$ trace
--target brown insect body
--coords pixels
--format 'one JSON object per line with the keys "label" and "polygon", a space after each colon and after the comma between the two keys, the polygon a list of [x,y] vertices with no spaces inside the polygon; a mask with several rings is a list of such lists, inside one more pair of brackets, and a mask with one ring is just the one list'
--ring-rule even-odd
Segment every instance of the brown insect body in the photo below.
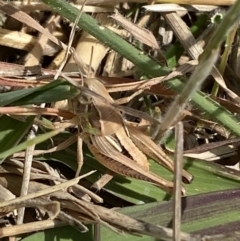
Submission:
{"label": "brown insect body", "polygon": [[[93,96],[92,101],[93,104],[92,111],[97,111],[98,117],[98,121],[96,118],[94,119],[95,125],[96,128],[100,128],[100,135],[105,136],[111,135],[115,133],[118,129],[120,129],[123,123],[122,117],[119,111],[116,110],[112,105],[108,104],[105,103],[94,97]],[[92,79],[87,79],[85,82],[89,89],[95,92],[95,93],[99,93],[106,99],[111,103],[113,103],[113,100],[102,83],[99,80],[91,78]]]}
{"label": "brown insect body", "polygon": [[[87,79],[85,83],[91,91],[99,94],[110,102],[107,104],[94,96],[92,98],[92,105],[90,109],[94,114],[92,116],[89,120],[93,128],[99,129],[99,133],[96,135],[90,134],[84,138],[84,140],[92,153],[99,162],[110,170],[118,174],[150,182],[171,194],[173,190],[173,183],[164,179],[149,171],[149,164],[146,155],[147,155],[157,160],[156,161],[164,166],[173,173],[174,166],[172,161],[154,142],[135,127],[128,127],[130,137],[123,125],[125,125],[120,112],[110,104],[114,102],[103,84],[98,80],[93,78],[91,79]],[[183,170],[183,177],[187,180],[188,184],[192,179],[191,174]],[[186,192],[182,187],[182,195]]]}

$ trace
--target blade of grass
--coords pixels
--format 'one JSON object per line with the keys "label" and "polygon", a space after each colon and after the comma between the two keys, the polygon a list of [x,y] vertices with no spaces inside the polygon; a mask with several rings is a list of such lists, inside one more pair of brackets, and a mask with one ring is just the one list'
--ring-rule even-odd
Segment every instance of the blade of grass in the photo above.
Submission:
{"label": "blade of grass", "polygon": [[[32,125],[34,118],[35,117],[29,117],[23,122],[17,120],[5,115],[4,115],[0,117],[0,153],[2,153],[15,146],[16,146],[26,133]],[[4,160],[2,159],[1,161],[0,159],[0,163]]]}
{"label": "blade of grass", "polygon": [[79,90],[73,86],[69,85],[68,82],[61,80],[57,80],[55,81],[50,83],[46,85],[39,87],[13,91],[5,93],[1,93],[0,96],[0,106],[3,106],[11,104],[12,105],[21,105],[34,104],[49,103],[74,97],[76,95],[79,93]]}
{"label": "blade of grass", "polygon": [[30,146],[38,144],[45,141],[54,136],[58,134],[62,131],[62,129],[58,129],[38,136],[36,138],[30,139],[22,143],[17,146],[11,148],[5,151],[0,153],[0,158],[5,158],[15,153],[23,150]]}

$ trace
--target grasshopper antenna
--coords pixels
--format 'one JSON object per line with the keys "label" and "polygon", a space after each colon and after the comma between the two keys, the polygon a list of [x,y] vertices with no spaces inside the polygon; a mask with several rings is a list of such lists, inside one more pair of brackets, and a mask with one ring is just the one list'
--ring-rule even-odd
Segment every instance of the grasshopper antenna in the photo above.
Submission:
{"label": "grasshopper antenna", "polygon": [[92,68],[92,63],[94,51],[94,47],[92,45],[91,52],[90,61],[88,71],[87,78],[93,78],[94,76],[94,70]]}

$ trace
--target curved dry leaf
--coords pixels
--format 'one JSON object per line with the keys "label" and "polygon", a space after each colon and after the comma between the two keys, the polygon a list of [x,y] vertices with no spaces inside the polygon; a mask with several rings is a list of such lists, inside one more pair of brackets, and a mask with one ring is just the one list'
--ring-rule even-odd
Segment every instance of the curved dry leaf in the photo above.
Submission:
{"label": "curved dry leaf", "polygon": [[156,39],[153,34],[149,30],[141,28],[134,24],[123,16],[116,10],[115,11],[114,15],[109,16],[118,22],[118,24],[119,24],[136,38],[136,39],[150,47],[156,50],[160,50],[159,45]]}

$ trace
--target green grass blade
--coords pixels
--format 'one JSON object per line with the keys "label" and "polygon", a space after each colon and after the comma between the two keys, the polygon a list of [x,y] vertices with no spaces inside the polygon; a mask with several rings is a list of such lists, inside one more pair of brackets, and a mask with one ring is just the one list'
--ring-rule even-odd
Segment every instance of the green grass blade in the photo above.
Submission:
{"label": "green grass blade", "polygon": [[18,90],[0,94],[0,106],[3,106],[11,104],[12,106],[17,105],[38,104],[45,103],[49,103],[66,99],[71,98],[78,94],[79,90],[65,81],[61,80],[57,80],[41,87],[30,88],[28,89]]}
{"label": "green grass blade", "polygon": [[32,139],[27,140],[20,144],[7,150],[0,153],[0,158],[5,158],[15,153],[23,150],[33,145],[35,145],[45,141],[54,136],[58,134],[61,130],[58,129],[38,136]]}
{"label": "green grass blade", "polygon": [[[221,124],[227,129],[231,131],[237,135],[240,136],[240,129],[239,120],[230,112],[213,100],[202,92],[198,91],[194,95],[190,101],[196,106],[200,109],[205,111],[206,116],[207,115]],[[184,86],[182,82],[176,79],[175,80],[167,82],[167,85],[172,89],[178,92],[182,90]]]}
{"label": "green grass blade", "polygon": [[[18,144],[29,129],[32,125],[34,118],[35,117],[28,117],[24,122],[20,121],[17,120],[5,115],[4,115],[0,117],[0,153],[3,153]],[[0,159],[0,163],[4,160],[2,159],[1,161]]]}
{"label": "green grass blade", "polygon": [[81,233],[76,229],[74,227],[68,226],[60,227],[43,231],[38,232],[27,237],[22,239],[22,241],[94,241],[93,230],[92,224],[87,226],[89,230],[87,233]]}

